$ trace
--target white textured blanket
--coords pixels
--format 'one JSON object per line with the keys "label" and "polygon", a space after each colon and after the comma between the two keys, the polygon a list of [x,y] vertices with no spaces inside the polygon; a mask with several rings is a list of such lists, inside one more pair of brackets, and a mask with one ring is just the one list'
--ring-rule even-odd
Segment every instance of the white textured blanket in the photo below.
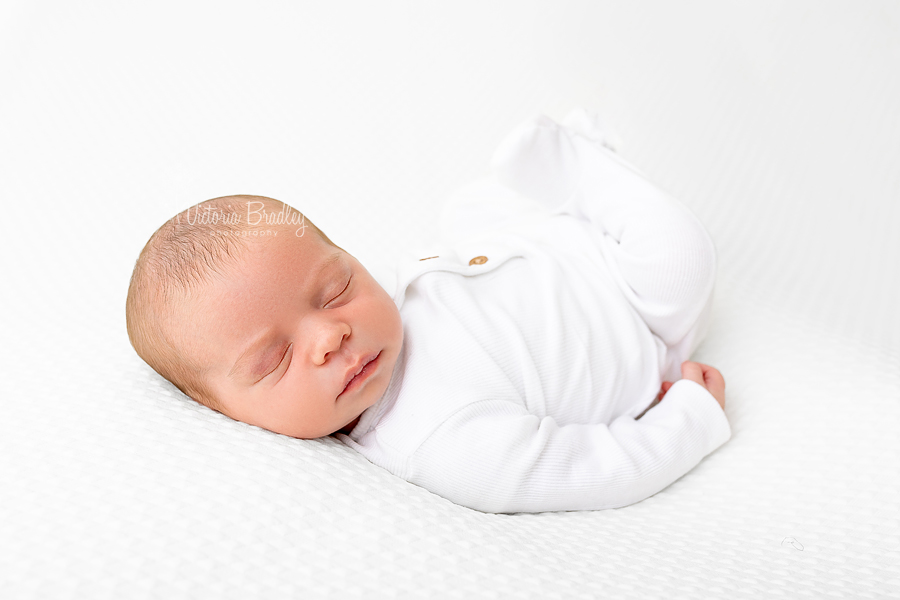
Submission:
{"label": "white textured blanket", "polygon": [[[539,2],[372,3],[227,3],[8,2],[0,6],[0,178],[4,228],[0,246],[0,595],[6,598],[116,598],[449,597],[621,598],[900,597],[900,39],[900,10],[895,2]],[[668,488],[639,504],[607,511],[490,515],[462,508],[383,471],[334,439],[299,441],[232,421],[187,399],[143,364],[127,344],[123,302],[133,262],[150,233],[175,212],[204,199],[235,193],[266,194],[294,205],[373,271],[430,244],[445,194],[486,171],[491,151],[512,125],[540,111],[559,118],[575,105],[599,111],[620,136],[620,153],[693,209],[711,232],[720,254],[713,328],[695,358],[720,368],[726,379],[732,440]]]}

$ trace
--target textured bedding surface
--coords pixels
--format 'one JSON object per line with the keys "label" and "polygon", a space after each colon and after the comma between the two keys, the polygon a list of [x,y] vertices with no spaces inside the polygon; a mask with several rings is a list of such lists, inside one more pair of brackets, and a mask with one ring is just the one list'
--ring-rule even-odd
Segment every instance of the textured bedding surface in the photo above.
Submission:
{"label": "textured bedding surface", "polygon": [[[220,3],[8,2],[0,5],[0,164],[4,231],[0,239],[0,332],[0,589],[11,598],[536,597],[899,598],[900,577],[900,7],[894,2],[569,2],[339,3]],[[427,256],[444,196],[485,171],[493,147],[512,126],[539,111],[558,119],[576,105],[597,111],[620,137],[622,154],[695,211],[710,231],[720,254],[712,329],[696,356],[725,375],[732,439],[674,484],[641,503],[607,511],[493,515],[459,507],[376,467],[332,438],[301,441],[235,422],[190,401],[149,369],[131,350],[124,327],[124,299],[131,268],[146,239],[166,218],[201,200],[234,193],[266,194],[294,205],[374,272],[397,260]]]}

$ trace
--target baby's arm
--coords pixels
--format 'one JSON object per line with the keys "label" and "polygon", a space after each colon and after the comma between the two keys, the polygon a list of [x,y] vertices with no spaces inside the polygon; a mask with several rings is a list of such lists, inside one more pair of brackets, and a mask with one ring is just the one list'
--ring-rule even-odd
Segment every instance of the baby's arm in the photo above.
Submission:
{"label": "baby's arm", "polygon": [[640,421],[625,415],[608,424],[570,424],[561,426],[551,417],[540,418],[514,402],[489,400],[469,405],[442,424],[409,459],[407,479],[458,504],[486,512],[530,512],[603,509],[625,506],[644,499],[663,489],[696,466],[702,458],[730,439],[731,431],[725,415],[710,391],[702,384],[685,377],[669,387],[664,401],[646,413]]}

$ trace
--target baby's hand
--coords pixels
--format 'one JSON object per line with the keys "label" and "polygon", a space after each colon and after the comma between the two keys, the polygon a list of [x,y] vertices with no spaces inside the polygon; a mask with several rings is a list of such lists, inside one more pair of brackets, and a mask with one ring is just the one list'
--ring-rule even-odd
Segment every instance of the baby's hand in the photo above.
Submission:
{"label": "baby's hand", "polygon": [[[725,406],[725,382],[723,377],[719,371],[713,367],[697,362],[687,361],[681,364],[682,375],[684,379],[688,379],[701,385],[710,392],[717,401],[723,410]],[[672,386],[673,382],[665,381],[662,384],[658,399],[661,400]]]}

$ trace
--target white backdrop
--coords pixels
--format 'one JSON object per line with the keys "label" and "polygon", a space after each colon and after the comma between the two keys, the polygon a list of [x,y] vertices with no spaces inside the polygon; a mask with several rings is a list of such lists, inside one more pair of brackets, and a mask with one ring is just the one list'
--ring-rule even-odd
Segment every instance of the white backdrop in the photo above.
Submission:
{"label": "white backdrop", "polygon": [[[19,597],[102,597],[458,596],[625,597],[776,596],[900,597],[900,442],[900,20],[900,3],[885,1],[493,2],[6,2],[0,4],[0,199],[4,211],[0,241],[0,587]],[[713,235],[720,259],[714,328],[697,356],[725,373],[733,440],[668,489],[637,505],[608,511],[535,515],[485,515],[449,503],[379,470],[333,440],[299,441],[238,424],[187,401],[134,356],[124,329],[124,298],[133,262],[152,231],[176,212],[207,198],[236,193],[269,195],[294,205],[367,266],[386,267],[434,239],[442,200],[453,188],[485,172],[493,147],[514,124],[539,111],[558,118],[576,105],[600,112],[622,140],[622,154],[695,211]]]}

